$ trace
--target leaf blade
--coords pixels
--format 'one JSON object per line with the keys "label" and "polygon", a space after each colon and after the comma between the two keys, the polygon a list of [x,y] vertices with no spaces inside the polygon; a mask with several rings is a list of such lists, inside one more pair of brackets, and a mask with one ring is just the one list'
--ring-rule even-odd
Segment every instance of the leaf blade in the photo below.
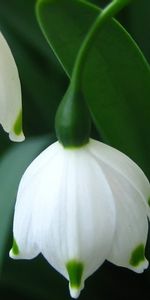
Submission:
{"label": "leaf blade", "polygon": [[[100,131],[105,141],[107,141],[113,146],[124,152],[137,162],[150,177],[150,167],[148,166],[150,149],[150,142],[146,137],[150,134],[149,125],[149,117],[150,105],[149,101],[150,93],[150,72],[149,67],[140,50],[128,34],[117,21],[110,20],[102,29],[96,39],[89,54],[83,77],[83,91],[88,105],[96,125]],[[85,35],[100,10],[95,6],[86,2],[77,0],[72,0],[54,1],[44,0],[39,2],[37,8],[40,24],[48,41],[67,73],[71,76],[72,70],[78,50]],[[108,72],[110,77],[109,81]],[[59,20],[57,24],[56,20]]]}

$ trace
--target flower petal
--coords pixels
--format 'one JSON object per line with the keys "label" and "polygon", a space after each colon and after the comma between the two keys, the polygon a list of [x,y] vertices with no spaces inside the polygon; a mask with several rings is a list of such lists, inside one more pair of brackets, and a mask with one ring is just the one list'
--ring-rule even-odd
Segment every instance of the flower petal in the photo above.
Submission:
{"label": "flower petal", "polygon": [[65,150],[58,142],[48,148],[29,166],[22,179],[19,188],[15,211],[14,224],[14,236],[22,253],[29,258],[29,247],[39,250],[52,266],[70,281],[70,292],[73,297],[77,297],[83,287],[84,280],[94,272],[104,261],[110,249],[115,229],[115,208],[112,193],[105,177],[100,167],[94,159],[90,157],[86,146],[78,149]]}
{"label": "flower petal", "polygon": [[[25,191],[25,197],[24,199],[23,193],[18,199],[20,200],[16,202],[13,230],[14,239],[13,246],[10,252],[10,257],[16,259],[29,259],[33,258],[38,255],[39,251],[37,245],[36,239],[35,237],[32,219],[32,215],[34,212],[34,205],[33,207],[35,196],[36,196],[31,189]],[[33,180],[32,185],[35,186],[35,182]]]}
{"label": "flower petal", "polygon": [[[47,179],[42,182],[44,193],[42,201],[40,205],[40,211],[43,216],[39,224],[41,231],[39,235],[41,238],[40,247],[44,256],[54,268],[64,275],[66,278],[70,279],[70,274],[68,275],[66,266],[72,261],[83,264],[83,274],[79,289],[83,285],[83,281],[95,271],[104,261],[111,245],[115,228],[115,212],[112,194],[101,169],[93,159],[90,159],[85,150],[79,150],[62,150],[62,156],[51,163],[51,168],[49,167],[42,172],[42,177]],[[41,223],[44,219],[48,221],[43,224],[41,228]],[[73,270],[76,272],[76,268]]]}
{"label": "flower petal", "polygon": [[57,142],[50,146],[39,155],[30,165],[25,172],[21,180],[18,191],[16,205],[15,204],[14,225],[13,223],[14,245],[17,246],[18,250],[16,255],[15,247],[11,248],[10,255],[11,257],[17,259],[24,258],[29,259],[35,257],[39,252],[36,238],[38,238],[36,235],[36,223],[34,228],[33,220],[34,218],[34,212],[37,206],[38,210],[38,203],[36,203],[38,195],[37,192],[37,186],[41,187],[41,168],[47,164],[49,160],[53,159],[53,155],[57,155]]}
{"label": "flower petal", "polygon": [[148,180],[138,165],[133,162],[130,158],[121,152],[116,149],[98,141],[91,139],[89,144],[90,152],[96,157],[102,161],[107,165],[108,165],[113,168],[112,169],[116,170],[118,174],[122,175],[133,187],[135,189],[139,192],[144,199],[148,202],[150,198],[150,185]]}
{"label": "flower petal", "polygon": [[9,133],[10,139],[14,141],[24,141],[24,136],[22,130],[22,117],[21,119],[22,114],[21,93],[21,89],[19,77],[17,67],[9,47],[1,32],[0,33],[0,121],[5,131]]}
{"label": "flower petal", "polygon": [[101,163],[104,172],[108,180],[115,200],[116,210],[116,230],[112,246],[110,253],[107,258],[110,261],[120,266],[126,267],[133,270],[138,273],[142,273],[144,269],[148,267],[148,263],[145,257],[144,252],[148,231],[148,223],[147,216],[149,208],[147,204],[143,200],[140,193],[121,175],[113,169],[109,167],[103,163]]}

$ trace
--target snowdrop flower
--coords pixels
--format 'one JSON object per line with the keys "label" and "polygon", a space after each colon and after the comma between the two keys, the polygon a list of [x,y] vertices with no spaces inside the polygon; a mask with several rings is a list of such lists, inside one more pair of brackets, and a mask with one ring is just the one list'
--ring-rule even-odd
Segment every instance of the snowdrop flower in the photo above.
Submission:
{"label": "snowdrop flower", "polygon": [[3,127],[5,131],[9,133],[9,138],[13,141],[24,141],[24,136],[22,130],[22,124],[21,119],[22,113],[21,94],[21,90],[19,77],[17,68],[13,57],[10,49],[6,41],[1,32],[0,33],[0,123]]}
{"label": "snowdrop flower", "polygon": [[104,261],[107,260],[119,266],[125,267],[139,273],[143,272],[148,266],[148,262],[145,256],[145,247],[148,231],[148,221],[149,211],[148,200],[150,196],[150,184],[140,168],[130,159],[125,155],[117,150],[96,140],[90,139],[87,144],[76,148],[65,148],[58,142],[51,145],[36,158],[27,169],[21,180],[18,192],[14,218],[14,241],[13,246],[10,252],[11,257],[17,259],[32,259],[40,253],[42,253],[49,263],[69,281],[70,294],[73,298],[77,298],[84,286],[84,281],[88,277],[101,266]]}

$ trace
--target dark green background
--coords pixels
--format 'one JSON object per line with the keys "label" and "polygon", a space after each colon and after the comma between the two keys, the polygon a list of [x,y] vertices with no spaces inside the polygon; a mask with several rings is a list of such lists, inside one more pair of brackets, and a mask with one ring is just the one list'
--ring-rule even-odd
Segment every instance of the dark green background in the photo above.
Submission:
{"label": "dark green background", "polygon": [[[4,0],[0,0],[0,28],[7,39],[15,58],[18,67],[22,85],[23,105],[23,125],[26,138],[26,142],[20,145],[11,143],[8,139],[7,135],[0,129],[0,153],[1,157],[0,162],[0,200],[4,201],[4,210],[0,209],[0,219],[3,225],[8,218],[8,227],[6,231],[0,230],[1,239],[5,240],[5,246],[0,253],[1,279],[0,280],[0,299],[29,299],[46,300],[69,299],[67,281],[49,266],[47,262],[41,257],[31,261],[14,261],[8,258],[8,252],[11,246],[12,238],[12,212],[19,180],[25,168],[34,157],[47,145],[55,139],[54,132],[54,117],[57,106],[65,91],[68,83],[68,79],[43,37],[36,20],[34,10],[35,0],[14,0],[8,1]],[[106,262],[98,271],[86,281],[84,290],[81,295],[80,299],[108,299],[112,298],[119,299],[145,299],[149,297],[150,291],[150,272],[148,269],[143,275],[138,275],[128,270],[114,266]],[[148,0],[135,0],[130,6],[120,13],[117,17],[124,26],[136,41],[145,55],[148,61],[150,61],[150,22],[149,18],[150,4]],[[102,6],[107,1],[90,1]],[[147,257],[150,257],[150,248],[147,244]],[[93,135],[98,135],[94,128]]]}

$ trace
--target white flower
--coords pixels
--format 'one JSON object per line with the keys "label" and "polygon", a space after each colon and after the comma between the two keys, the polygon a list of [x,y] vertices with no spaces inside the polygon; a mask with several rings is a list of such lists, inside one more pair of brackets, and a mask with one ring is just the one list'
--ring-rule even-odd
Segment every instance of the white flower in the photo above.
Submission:
{"label": "white flower", "polygon": [[148,222],[147,217],[149,214],[148,200],[150,196],[150,184],[140,168],[126,156],[113,148],[95,140],[90,139],[89,143],[79,148],[74,148],[66,149],[58,141],[50,146],[37,157],[28,168],[22,178],[19,188],[15,210],[14,223],[14,243],[9,255],[13,258],[31,259],[41,253],[53,267],[69,280],[70,293],[73,298],[77,298],[84,285],[84,280],[89,276],[106,260],[120,266],[126,267],[140,273],[149,266],[145,257],[144,252],[148,231]]}
{"label": "white flower", "polygon": [[19,77],[17,68],[13,57],[10,49],[6,41],[1,32],[0,33],[0,123],[3,127],[5,131],[9,133],[9,136],[12,141],[23,141],[24,137],[21,126],[22,126],[21,121],[22,112],[21,95],[21,90]]}

